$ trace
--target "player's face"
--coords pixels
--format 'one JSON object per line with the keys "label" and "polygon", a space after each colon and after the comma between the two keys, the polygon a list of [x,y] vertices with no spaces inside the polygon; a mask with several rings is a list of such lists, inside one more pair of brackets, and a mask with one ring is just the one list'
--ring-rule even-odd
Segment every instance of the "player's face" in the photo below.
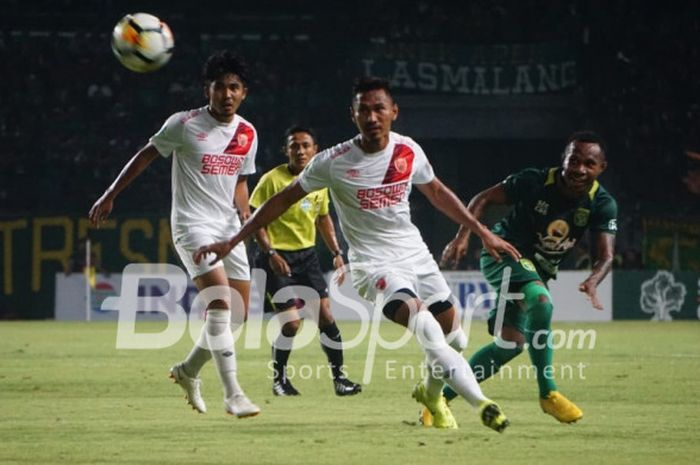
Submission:
{"label": "player's face", "polygon": [[286,141],[285,152],[289,160],[289,165],[293,173],[297,174],[303,170],[303,169],[317,152],[318,148],[311,135],[305,132],[297,132],[289,135]]}
{"label": "player's face", "polygon": [[593,183],[601,173],[605,170],[607,163],[599,145],[595,143],[574,141],[566,147],[562,167],[562,177],[565,187],[572,193],[579,196],[583,195],[589,191]]}
{"label": "player's face", "polygon": [[240,105],[247,95],[247,89],[241,80],[236,74],[229,73],[223,75],[212,81],[205,87],[205,95],[209,101],[209,110],[216,119],[223,122],[231,122]]}
{"label": "player's face", "polygon": [[391,126],[398,114],[398,108],[391,97],[382,89],[378,89],[356,94],[351,109],[351,117],[353,121],[357,126],[362,136],[363,140],[373,144],[378,144],[380,150],[388,141],[388,137],[391,130]]}

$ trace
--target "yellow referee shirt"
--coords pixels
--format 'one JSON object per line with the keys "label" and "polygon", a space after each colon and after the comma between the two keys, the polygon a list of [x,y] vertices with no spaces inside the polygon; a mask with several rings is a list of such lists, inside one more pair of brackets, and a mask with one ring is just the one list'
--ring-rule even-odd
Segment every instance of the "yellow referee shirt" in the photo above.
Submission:
{"label": "yellow referee shirt", "polygon": [[[329,214],[329,201],[328,190],[324,189],[310,193],[292,206],[278,218],[269,224],[266,229],[272,248],[287,251],[294,251],[315,246],[316,240],[316,230],[315,221],[318,216]],[[286,163],[269,171],[263,175],[253,191],[249,201],[250,205],[254,208],[258,208],[267,200],[293,182],[297,177],[290,172]]]}

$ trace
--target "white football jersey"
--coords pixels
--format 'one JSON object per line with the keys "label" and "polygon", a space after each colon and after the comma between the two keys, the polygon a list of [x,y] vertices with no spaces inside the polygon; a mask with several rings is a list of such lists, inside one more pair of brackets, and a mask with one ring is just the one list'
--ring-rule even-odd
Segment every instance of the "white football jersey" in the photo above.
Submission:
{"label": "white football jersey", "polygon": [[430,255],[417,227],[412,223],[408,199],[413,184],[426,184],[435,178],[434,172],[422,148],[411,138],[392,132],[388,144],[384,150],[374,153],[365,153],[357,144],[359,136],[323,151],[316,155],[299,176],[300,185],[308,193],[325,187],[329,188],[338,216],[342,231],[350,247],[349,258],[354,262],[377,263],[400,262]]}
{"label": "white football jersey", "polygon": [[240,221],[233,201],[235,188],[239,175],[248,175],[255,172],[255,159],[258,143],[256,131],[252,124],[239,115],[235,115],[231,123],[223,123],[212,117],[205,106],[197,109],[175,113],[167,119],[163,126],[150,140],[163,157],[168,157],[173,153],[172,176],[172,206],[171,215],[172,231],[175,238],[187,233],[191,226],[205,227],[214,231],[234,234],[240,227]]}

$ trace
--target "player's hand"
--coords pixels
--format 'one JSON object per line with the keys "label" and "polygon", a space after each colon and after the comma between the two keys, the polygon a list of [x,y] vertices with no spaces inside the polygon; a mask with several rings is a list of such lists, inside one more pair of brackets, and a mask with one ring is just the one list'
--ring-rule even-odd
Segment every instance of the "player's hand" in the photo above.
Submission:
{"label": "player's hand", "polygon": [[333,258],[333,263],[335,271],[334,276],[334,282],[340,287],[344,281],[345,277],[345,264],[342,255],[338,255]]}
{"label": "player's hand", "polygon": [[102,196],[94,203],[89,212],[89,218],[92,225],[98,228],[100,227],[101,223],[105,221],[111,212],[113,208],[113,199],[105,194]]}
{"label": "player's hand", "polygon": [[285,259],[281,257],[279,253],[273,253],[269,258],[269,263],[272,270],[275,274],[282,276],[291,276],[291,270],[288,264]]}
{"label": "player's hand", "polygon": [[450,263],[452,263],[451,268],[456,269],[459,263],[466,253],[468,249],[469,239],[467,235],[455,238],[444,247],[439,264],[442,267],[450,267]]}
{"label": "player's hand", "polygon": [[198,265],[205,255],[212,253],[216,256],[214,260],[208,263],[211,265],[213,265],[230,253],[233,247],[229,241],[221,241],[198,248],[193,254],[193,259]]}
{"label": "player's hand", "polygon": [[485,234],[481,238],[484,247],[491,256],[499,262],[502,261],[501,253],[506,253],[512,257],[515,261],[519,261],[522,257],[519,251],[511,244],[498,236],[487,230]]}
{"label": "player's hand", "polygon": [[579,291],[583,292],[587,297],[590,301],[593,307],[597,310],[603,310],[603,306],[599,300],[597,296],[597,286],[590,281],[587,280],[579,285]]}

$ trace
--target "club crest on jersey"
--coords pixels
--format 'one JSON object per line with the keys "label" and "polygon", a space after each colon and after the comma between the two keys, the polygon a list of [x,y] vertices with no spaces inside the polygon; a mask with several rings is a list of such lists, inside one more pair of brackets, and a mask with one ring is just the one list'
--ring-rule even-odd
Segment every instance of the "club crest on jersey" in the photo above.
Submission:
{"label": "club crest on jersey", "polygon": [[407,159],[403,158],[398,158],[394,160],[394,166],[397,172],[401,174],[403,174],[407,171],[408,167]]}
{"label": "club crest on jersey", "polygon": [[239,133],[237,136],[237,142],[239,146],[246,146],[248,142],[248,135],[244,133]]}
{"label": "club crest on jersey", "polygon": [[579,227],[583,227],[587,225],[590,214],[590,210],[583,208],[578,208],[574,214],[574,224]]}
{"label": "club crest on jersey", "polygon": [[307,212],[311,210],[312,206],[312,201],[308,198],[303,198],[300,204],[300,208],[305,212]]}
{"label": "club crest on jersey", "polygon": [[346,174],[348,178],[357,178],[359,175],[359,170],[355,169],[356,168],[351,168],[346,171]]}

